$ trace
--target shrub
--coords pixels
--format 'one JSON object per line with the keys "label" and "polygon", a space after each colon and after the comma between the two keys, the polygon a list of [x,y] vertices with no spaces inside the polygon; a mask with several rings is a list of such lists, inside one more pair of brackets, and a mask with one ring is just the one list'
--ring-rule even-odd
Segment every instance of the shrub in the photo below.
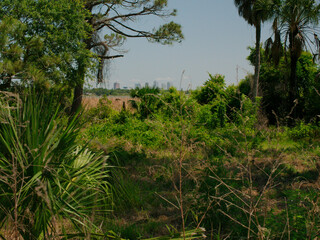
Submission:
{"label": "shrub", "polygon": [[240,105],[240,109],[234,109],[235,115],[235,120],[234,118],[235,123],[239,126],[245,127],[248,129],[254,129],[255,125],[257,124],[258,118],[258,113],[261,99],[260,98],[256,98],[256,102],[255,103],[248,97],[243,94],[242,93]]}
{"label": "shrub", "polygon": [[[193,92],[193,96],[199,104],[203,105],[203,107],[200,107],[199,113],[198,122],[205,125],[209,128],[213,129],[217,127],[224,127],[226,120],[226,111],[227,107],[226,97],[224,76],[218,74],[214,75],[209,74],[210,79],[206,81],[203,87]],[[207,104],[209,106],[204,106]]]}
{"label": "shrub", "polygon": [[110,117],[115,115],[116,113],[116,112],[111,106],[112,102],[105,96],[100,99],[98,104],[97,107],[89,109],[86,113],[86,121],[88,121],[88,119],[96,121],[99,120],[103,120]]}
{"label": "shrub", "polygon": [[193,92],[193,95],[196,100],[201,104],[207,104],[215,99],[220,96],[222,99],[225,95],[224,89],[225,87],[225,80],[223,75],[217,74],[213,76],[214,75],[209,74],[209,80],[207,80],[204,84],[204,86],[197,90]]}
{"label": "shrub", "polygon": [[131,98],[136,98],[140,99],[138,101],[134,100],[131,101],[133,108],[137,109],[137,112],[142,120],[146,118],[150,115],[156,112],[160,106],[159,97],[157,96],[160,92],[159,88],[152,88],[146,87],[144,88],[140,88],[132,89],[130,93]]}
{"label": "shrub", "polygon": [[294,127],[288,130],[288,133],[289,137],[295,140],[297,140],[307,138],[311,138],[316,136],[320,131],[319,127],[310,123],[307,124],[303,121],[299,121],[297,125]]}
{"label": "shrub", "polygon": [[168,91],[164,92],[160,95],[161,106],[160,111],[163,115],[171,119],[174,117],[177,119],[179,117],[189,118],[193,116],[196,108],[197,108],[198,104],[193,98],[191,98],[183,92],[179,91],[175,88],[171,87]]}
{"label": "shrub", "polygon": [[218,127],[224,127],[226,120],[226,105],[224,100],[219,97],[214,100],[208,104],[199,107],[199,110],[197,114],[197,122],[200,124],[205,126],[210,129],[214,129]]}

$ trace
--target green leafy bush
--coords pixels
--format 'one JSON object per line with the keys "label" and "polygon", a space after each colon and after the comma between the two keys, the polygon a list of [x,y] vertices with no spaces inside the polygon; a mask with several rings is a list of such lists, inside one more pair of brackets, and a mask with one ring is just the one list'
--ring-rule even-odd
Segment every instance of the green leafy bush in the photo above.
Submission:
{"label": "green leafy bush", "polygon": [[193,97],[201,104],[207,104],[219,97],[223,98],[225,95],[224,89],[225,87],[225,78],[223,75],[217,74],[213,76],[214,75],[209,74],[209,80],[207,80],[204,84],[204,86],[197,90],[193,92]]}
{"label": "green leafy bush", "polygon": [[197,100],[199,104],[203,105],[203,107],[200,107],[199,113],[198,122],[205,125],[209,128],[213,129],[217,127],[224,127],[226,120],[226,114],[227,104],[226,97],[224,76],[218,74],[214,75],[209,74],[210,79],[205,82],[204,86],[197,90],[192,93],[193,97]]}
{"label": "green leafy bush", "polygon": [[131,103],[133,107],[137,110],[137,114],[139,115],[141,119],[145,119],[146,118],[157,111],[161,104],[158,95],[160,92],[159,88],[155,88],[143,87],[145,88],[140,88],[132,89],[129,95],[133,98],[137,98],[137,100],[131,100]]}
{"label": "green leafy bush", "polygon": [[199,109],[196,116],[197,118],[197,123],[201,125],[203,125],[210,129],[214,129],[218,127],[223,127],[225,126],[226,118],[226,105],[224,100],[219,97],[217,98],[211,102],[205,105],[199,106]]}
{"label": "green leafy bush", "polygon": [[95,121],[103,120],[107,118],[109,118],[115,115],[116,113],[116,112],[111,106],[112,102],[105,96],[101,98],[100,97],[97,107],[92,108],[88,110],[87,111],[85,114],[86,121],[88,121],[88,119]]}
{"label": "green leafy bush", "polygon": [[320,128],[317,126],[311,123],[306,124],[304,121],[299,121],[297,125],[295,127],[288,129],[288,133],[289,137],[295,140],[297,140],[307,138],[312,138],[319,134],[320,130]]}
{"label": "green leafy bush", "polygon": [[235,109],[235,122],[238,126],[242,126],[253,130],[258,121],[258,113],[260,105],[260,102],[261,98],[257,98],[255,103],[248,97],[243,94],[241,97],[240,108],[241,109]]}
{"label": "green leafy bush", "polygon": [[[287,239],[315,239],[319,235],[319,231],[318,227],[320,223],[319,212],[319,195],[317,190],[307,189],[289,189],[282,192],[282,197],[286,200],[287,208],[279,212],[279,208],[276,215],[273,210],[271,216],[267,219],[266,224],[267,227],[273,230],[273,235],[275,239],[281,235]],[[288,227],[288,222],[290,224]]]}
{"label": "green leafy bush", "polygon": [[184,93],[185,92],[179,91],[173,87],[172,87],[167,91],[163,92],[160,96],[161,106],[159,110],[164,116],[172,120],[177,120],[182,117],[187,119],[191,119],[195,113],[197,108],[198,104],[195,100]]}

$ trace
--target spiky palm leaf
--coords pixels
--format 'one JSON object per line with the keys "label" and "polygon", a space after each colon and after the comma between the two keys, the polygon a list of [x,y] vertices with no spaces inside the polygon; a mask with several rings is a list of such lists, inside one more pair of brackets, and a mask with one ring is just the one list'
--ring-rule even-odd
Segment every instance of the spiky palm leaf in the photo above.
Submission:
{"label": "spiky palm leaf", "polygon": [[[288,113],[290,112],[295,100],[298,96],[298,92],[297,73],[296,74],[298,60],[302,53],[303,49],[308,49],[316,56],[319,50],[319,45],[317,41],[313,42],[311,38],[316,37],[316,33],[319,33],[318,22],[319,24],[320,6],[317,0],[283,0],[277,9],[276,13],[278,20],[276,29],[279,30],[279,34],[278,38],[280,39],[280,33],[284,40],[284,53],[288,48],[290,57],[290,75],[288,84],[289,88],[289,94],[287,106]],[[293,114],[295,116],[295,110]]]}
{"label": "spiky palm leaf", "polygon": [[45,101],[43,97],[38,97],[31,93],[22,102],[16,101],[10,106],[8,101],[0,98],[0,221],[1,225],[10,224],[14,236],[20,236],[24,239],[45,239],[56,235],[57,221],[72,222],[78,232],[90,231],[86,228],[92,226],[90,217],[95,210],[105,210],[109,199],[110,199],[108,166],[105,157],[91,153],[78,145],[76,139],[80,129],[79,120],[76,116],[72,120],[63,119],[62,114],[63,110],[56,106],[50,99]]}

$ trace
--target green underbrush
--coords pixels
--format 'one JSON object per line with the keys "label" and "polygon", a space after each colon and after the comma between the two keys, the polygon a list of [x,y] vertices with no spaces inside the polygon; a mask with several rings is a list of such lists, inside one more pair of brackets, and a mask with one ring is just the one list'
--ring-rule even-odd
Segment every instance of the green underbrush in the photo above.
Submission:
{"label": "green underbrush", "polygon": [[[135,112],[124,111],[87,123],[82,135],[82,139],[91,139],[89,146],[93,149],[102,150],[109,155],[112,163],[120,167],[123,184],[127,189],[125,201],[118,199],[114,211],[115,219],[110,221],[107,228],[128,239],[140,239],[162,235],[168,235],[170,226],[178,232],[205,227],[207,236],[211,239],[240,239],[244,238],[257,239],[312,239],[318,235],[320,227],[317,213],[319,204],[318,192],[320,148],[319,128],[317,124],[298,121],[294,127],[269,127],[259,122],[259,102],[254,103],[247,97],[231,90],[224,92],[221,76],[211,76],[211,82],[216,82],[216,88],[208,87],[207,92],[203,93],[201,89],[194,93],[186,95],[173,89],[165,93],[146,90],[137,94],[144,94],[138,102],[133,103],[136,108]],[[202,103],[200,94],[213,94],[212,101]]]}

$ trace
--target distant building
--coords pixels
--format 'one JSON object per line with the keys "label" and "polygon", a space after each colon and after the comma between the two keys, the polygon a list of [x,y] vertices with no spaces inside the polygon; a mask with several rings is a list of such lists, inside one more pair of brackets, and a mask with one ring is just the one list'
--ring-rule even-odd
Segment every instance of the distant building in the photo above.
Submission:
{"label": "distant building", "polygon": [[147,88],[149,87],[149,83],[146,82],[145,85],[146,89]]}
{"label": "distant building", "polygon": [[136,83],[138,84],[135,84],[135,88],[141,88],[141,84],[140,83]]}
{"label": "distant building", "polygon": [[124,86],[123,89],[127,90],[129,88],[126,86]]}
{"label": "distant building", "polygon": [[161,89],[166,90],[166,84],[164,83],[161,84]]}
{"label": "distant building", "polygon": [[158,82],[156,81],[154,81],[153,84],[153,88],[158,88],[159,86]]}
{"label": "distant building", "polygon": [[172,83],[171,82],[167,82],[167,89],[171,89],[169,88],[172,87]]}
{"label": "distant building", "polygon": [[120,83],[116,82],[114,84],[114,89],[120,89]]}

